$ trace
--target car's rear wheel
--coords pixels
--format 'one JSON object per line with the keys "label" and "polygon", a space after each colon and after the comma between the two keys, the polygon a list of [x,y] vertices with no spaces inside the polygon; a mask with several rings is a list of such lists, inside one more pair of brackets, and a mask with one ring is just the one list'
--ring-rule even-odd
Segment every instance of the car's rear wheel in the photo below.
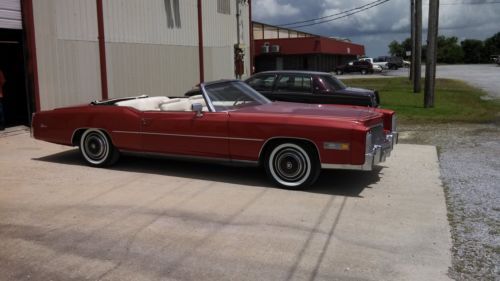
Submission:
{"label": "car's rear wheel", "polygon": [[338,75],[342,75],[343,73],[343,71],[341,70],[337,70],[336,73]]}
{"label": "car's rear wheel", "polygon": [[87,129],[83,134],[80,139],[80,151],[82,155],[88,164],[92,166],[99,167],[108,166],[116,163],[119,157],[119,151],[115,148],[110,139],[103,131],[96,129]]}
{"label": "car's rear wheel", "polygon": [[318,178],[320,171],[320,167],[319,158],[315,150],[310,147],[311,146],[295,143],[287,142],[285,143],[277,144],[270,150],[265,161],[265,166],[268,176],[279,186],[290,189],[303,189],[313,184]]}

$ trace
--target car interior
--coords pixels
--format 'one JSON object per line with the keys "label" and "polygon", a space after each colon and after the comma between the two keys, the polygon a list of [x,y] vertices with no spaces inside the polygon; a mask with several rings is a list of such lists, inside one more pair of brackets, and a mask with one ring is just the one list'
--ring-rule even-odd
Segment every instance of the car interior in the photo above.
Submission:
{"label": "car interior", "polygon": [[202,104],[203,108],[202,111],[207,112],[208,110],[206,103],[202,95],[197,95],[187,98],[171,98],[164,96],[147,97],[138,99],[134,99],[122,101],[115,103],[118,106],[126,106],[134,108],[140,111],[192,111],[192,105],[196,103]]}

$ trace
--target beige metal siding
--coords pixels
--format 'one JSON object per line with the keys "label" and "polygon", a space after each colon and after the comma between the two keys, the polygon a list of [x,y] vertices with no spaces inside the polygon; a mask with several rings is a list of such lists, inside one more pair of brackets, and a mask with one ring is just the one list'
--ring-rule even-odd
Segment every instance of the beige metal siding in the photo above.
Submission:
{"label": "beige metal siding", "polygon": [[199,82],[198,37],[197,14],[197,0],[179,0],[179,6],[180,21],[175,26],[175,18],[170,18],[171,22],[169,26],[169,16],[174,17],[173,10],[169,15],[167,8],[173,8],[173,0],[108,0],[103,2],[108,78],[108,89],[110,98],[133,96],[142,94],[155,95],[180,96]]}
{"label": "beige metal siding", "polygon": [[172,6],[173,0],[107,0],[103,1],[105,36],[107,42],[120,43],[133,43],[156,44],[187,46],[198,46],[197,7],[197,0],[179,0],[181,27],[168,28],[167,8],[166,6],[169,2]]}
{"label": "beige metal siding", "polygon": [[[178,96],[182,95],[199,81],[197,0],[105,0],[103,6],[106,43],[108,89],[110,98],[136,95],[140,94]],[[100,62],[99,57],[96,0],[37,0],[33,1],[36,32],[41,108],[48,109],[78,103],[86,103],[92,100],[101,98]],[[210,80],[234,77],[233,46],[237,41],[236,34],[236,5],[231,5],[230,15],[217,13],[217,0],[203,0],[203,22],[206,81]],[[248,6],[242,6],[242,14],[241,43],[246,45],[245,72],[249,74],[249,35]],[[172,10],[174,3],[179,3],[178,17],[172,18]]]}
{"label": "beige metal siding", "polygon": [[21,7],[20,0],[0,0],[0,28],[13,29],[22,29],[22,22]]}
{"label": "beige metal siding", "polygon": [[263,25],[255,23],[253,25],[253,34],[254,40],[257,40],[264,39],[263,36]]}
{"label": "beige metal siding", "polygon": [[181,96],[199,82],[198,61],[198,47],[193,47],[151,44],[113,43],[106,43],[107,54],[108,82],[109,96],[113,98],[139,95],[144,94],[152,96],[158,95],[173,96]]}
{"label": "beige metal siding", "polygon": [[[212,80],[233,78],[235,77],[234,70],[234,46],[237,42],[236,3],[231,1],[231,14],[222,14],[217,11],[217,0],[202,0],[203,16],[204,55],[204,62],[205,80],[208,81]],[[245,77],[250,73],[250,54],[249,19],[248,21],[249,14],[248,5],[241,5],[241,12],[240,39],[240,43],[245,45]]]}
{"label": "beige metal siding", "polygon": [[204,48],[204,56],[205,80],[210,81],[222,79],[232,79],[235,77],[234,73],[233,50],[233,46],[228,46],[224,47],[218,47]]}
{"label": "beige metal siding", "polygon": [[290,31],[281,29],[279,31],[278,37],[279,35],[279,38],[289,38],[289,34],[288,32]]}
{"label": "beige metal siding", "polygon": [[[96,18],[96,10],[95,1],[63,0],[39,0],[33,1],[34,9],[34,18],[36,30],[35,38],[37,46],[37,56],[41,109],[48,109],[68,105],[87,102],[101,97],[98,47],[96,39],[96,32],[88,21]],[[73,15],[71,18],[66,15]]]}

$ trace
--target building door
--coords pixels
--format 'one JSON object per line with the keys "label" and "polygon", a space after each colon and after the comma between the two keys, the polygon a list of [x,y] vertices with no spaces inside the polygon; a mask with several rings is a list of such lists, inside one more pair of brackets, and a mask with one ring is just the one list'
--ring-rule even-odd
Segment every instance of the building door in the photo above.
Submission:
{"label": "building door", "polygon": [[283,64],[284,66],[283,58],[284,57],[276,57],[276,70],[283,70]]}
{"label": "building door", "polygon": [[25,62],[20,0],[0,0],[0,68],[5,78],[5,82],[3,85],[3,104],[6,126],[29,125],[31,112],[30,105],[31,101],[28,97],[26,87]]}

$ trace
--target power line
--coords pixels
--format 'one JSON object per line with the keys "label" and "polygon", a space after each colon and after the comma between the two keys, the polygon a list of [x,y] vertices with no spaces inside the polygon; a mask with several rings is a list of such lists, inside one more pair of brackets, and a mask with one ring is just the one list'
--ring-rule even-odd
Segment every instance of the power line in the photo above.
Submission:
{"label": "power line", "polygon": [[372,5],[344,15],[336,17],[335,18],[322,21],[308,24],[301,25],[295,26],[290,27],[292,28],[298,28],[311,26],[321,24],[330,22],[350,16],[361,12],[378,6],[390,1],[392,0],[383,0],[381,1],[375,1],[379,3],[377,3],[373,2]]}
{"label": "power line", "polygon": [[277,26],[283,27],[292,25],[304,23],[311,22],[328,18],[340,15],[363,8],[369,6],[378,2],[385,1],[383,0],[377,0],[372,2],[371,2],[364,5],[347,10],[334,14],[321,17],[312,19],[294,22],[292,22],[284,24],[278,24]]}
{"label": "power line", "polygon": [[[500,4],[500,1],[493,1],[491,2],[454,2],[440,3],[440,6],[453,5],[481,5],[496,4]],[[430,4],[423,4],[424,6],[428,6]]]}

